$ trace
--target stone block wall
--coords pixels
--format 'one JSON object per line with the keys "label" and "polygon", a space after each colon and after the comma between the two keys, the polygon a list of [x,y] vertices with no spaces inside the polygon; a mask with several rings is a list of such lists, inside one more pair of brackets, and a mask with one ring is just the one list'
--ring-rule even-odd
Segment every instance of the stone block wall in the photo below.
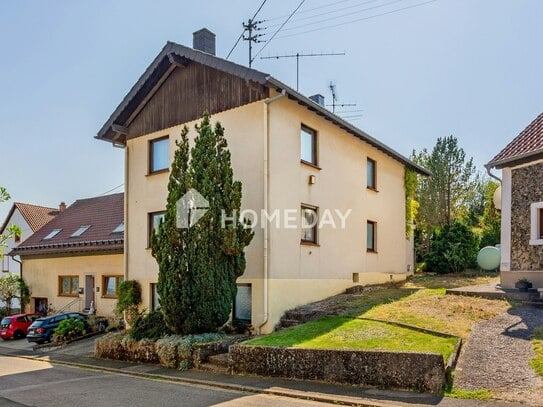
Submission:
{"label": "stone block wall", "polygon": [[543,163],[537,164],[512,170],[511,201],[511,271],[532,271],[543,270],[543,245],[529,245],[531,221],[530,204],[543,201]]}
{"label": "stone block wall", "polygon": [[384,388],[414,390],[423,392],[440,393],[446,381],[446,371],[442,355],[428,353],[376,351],[361,351],[293,348],[235,345],[230,347],[229,356],[229,363],[234,373],[281,377],[365,386],[373,386]]}

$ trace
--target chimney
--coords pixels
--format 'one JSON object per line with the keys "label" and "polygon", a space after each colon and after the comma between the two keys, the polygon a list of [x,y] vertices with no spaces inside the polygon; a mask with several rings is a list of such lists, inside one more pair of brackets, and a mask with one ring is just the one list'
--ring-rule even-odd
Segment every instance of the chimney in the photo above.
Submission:
{"label": "chimney", "polygon": [[324,96],[320,94],[314,94],[316,95],[309,96],[309,100],[310,99],[321,106],[325,107]]}
{"label": "chimney", "polygon": [[66,208],[66,206],[65,202],[62,201],[59,205],[59,212],[63,212]]}
{"label": "chimney", "polygon": [[215,34],[210,31],[207,28],[203,28],[193,33],[193,49],[195,49],[212,55],[216,55],[215,48]]}

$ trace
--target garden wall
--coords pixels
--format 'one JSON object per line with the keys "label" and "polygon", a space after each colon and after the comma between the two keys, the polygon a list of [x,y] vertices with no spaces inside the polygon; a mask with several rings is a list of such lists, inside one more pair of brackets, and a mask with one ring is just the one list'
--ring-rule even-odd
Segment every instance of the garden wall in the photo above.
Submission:
{"label": "garden wall", "polygon": [[374,351],[361,351],[293,348],[235,345],[230,347],[229,356],[232,369],[234,373],[245,373],[271,376],[349,384],[354,385],[413,390],[424,392],[440,393],[446,381],[446,371],[442,355],[429,353]]}

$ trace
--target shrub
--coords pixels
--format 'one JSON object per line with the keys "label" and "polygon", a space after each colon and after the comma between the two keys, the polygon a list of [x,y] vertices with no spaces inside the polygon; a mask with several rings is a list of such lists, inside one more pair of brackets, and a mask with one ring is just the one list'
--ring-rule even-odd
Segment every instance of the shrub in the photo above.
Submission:
{"label": "shrub", "polygon": [[430,240],[430,247],[429,252],[425,259],[427,270],[438,273],[443,273],[460,272],[464,270],[475,262],[479,244],[478,240],[476,236],[469,227],[458,221],[449,225],[445,225],[441,230],[435,230]]}
{"label": "shrub", "polygon": [[157,341],[155,347],[161,365],[182,370],[186,370],[191,367],[193,350],[195,345],[205,343],[218,341],[226,336],[224,334],[216,333],[207,333],[209,334],[204,334],[181,336],[177,335],[167,336]]}
{"label": "shrub", "polygon": [[60,324],[56,327],[54,331],[55,337],[55,341],[61,342],[71,340],[75,338],[79,337],[85,334],[88,328],[85,322],[79,319],[73,318],[69,318],[60,322]]}
{"label": "shrub", "polygon": [[147,339],[156,340],[172,333],[166,326],[162,312],[158,310],[148,313],[138,318],[133,325],[129,333],[130,337],[135,340]]}
{"label": "shrub", "polygon": [[133,280],[126,280],[119,285],[118,292],[118,298],[115,311],[116,311],[117,315],[122,316],[126,312],[128,321],[134,321],[139,317],[138,308],[142,300],[142,292],[140,282]]}

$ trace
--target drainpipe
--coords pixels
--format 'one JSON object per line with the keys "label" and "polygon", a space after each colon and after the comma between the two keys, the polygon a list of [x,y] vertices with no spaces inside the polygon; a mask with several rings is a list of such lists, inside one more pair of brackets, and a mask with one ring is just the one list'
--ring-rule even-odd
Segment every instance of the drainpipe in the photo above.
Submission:
{"label": "drainpipe", "polygon": [[491,168],[493,167],[488,166],[488,164],[484,166],[488,175],[496,180],[501,184],[502,180],[498,177],[491,173]]}
{"label": "drainpipe", "polygon": [[124,191],[124,230],[123,235],[124,271],[124,279],[126,282],[129,278],[128,273],[128,234],[129,230],[128,213],[128,204],[129,182],[129,173],[128,169],[129,151],[128,145],[125,145],[125,152],[124,175],[125,186]]}
{"label": "drainpipe", "polygon": [[[282,89],[281,93],[265,100],[264,101],[263,109],[264,127],[264,143],[263,147],[264,151],[263,170],[263,183],[264,209],[265,213],[268,213],[269,205],[269,133],[269,106],[270,104],[286,95],[286,90]],[[264,237],[263,245],[264,273],[263,279],[264,313],[263,320],[257,329],[259,334],[261,333],[261,329],[268,321],[269,316],[268,307],[268,291],[269,269],[269,231],[268,224],[265,222],[263,231]]]}

